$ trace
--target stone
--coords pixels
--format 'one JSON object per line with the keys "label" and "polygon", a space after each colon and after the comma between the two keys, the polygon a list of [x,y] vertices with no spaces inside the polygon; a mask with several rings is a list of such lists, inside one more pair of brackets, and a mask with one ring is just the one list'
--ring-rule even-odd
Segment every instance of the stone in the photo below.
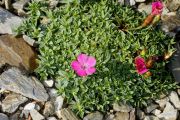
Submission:
{"label": "stone", "polygon": [[51,80],[44,80],[43,83],[45,87],[53,87],[54,83],[54,80],[50,79]]}
{"label": "stone", "polygon": [[105,120],[113,120],[115,116],[114,114],[108,114],[110,115],[106,115]]}
{"label": "stone", "polygon": [[40,81],[35,78],[31,77],[28,77],[22,74],[22,73],[18,68],[14,68],[9,69],[1,74],[0,77],[0,88],[6,89],[7,90],[12,91],[16,93],[19,93],[29,98],[31,98],[38,101],[47,101],[48,97],[49,97]]}
{"label": "stone", "polygon": [[155,109],[159,107],[158,106],[157,104],[150,104],[145,110],[145,112],[149,113]]}
{"label": "stone", "polygon": [[102,114],[99,112],[94,112],[96,113],[91,113],[84,117],[83,120],[103,120],[103,114]]}
{"label": "stone", "polygon": [[11,8],[11,0],[5,0],[4,4],[5,2],[5,8],[8,10],[12,9]]}
{"label": "stone", "polygon": [[177,93],[174,91],[172,91],[169,96],[169,98],[171,102],[171,104],[172,102],[176,109],[177,108],[179,111],[180,109],[180,100]]}
{"label": "stone", "polygon": [[23,104],[24,103],[28,100],[27,98],[19,94],[12,93],[14,94],[10,94],[7,96],[6,97],[2,102],[2,111],[5,112],[12,113],[16,111],[18,109],[19,105]]}
{"label": "stone", "polygon": [[142,110],[138,109],[137,108],[136,116],[137,114],[137,118],[141,120],[145,118],[145,114]]}
{"label": "stone", "polygon": [[125,3],[125,1],[123,0],[118,0],[119,4],[124,5]]}
{"label": "stone", "polygon": [[47,120],[58,120],[54,117],[48,117]]}
{"label": "stone", "polygon": [[20,117],[20,113],[21,115],[20,111],[15,112],[17,113],[12,114],[9,118],[9,120],[21,120]]}
{"label": "stone", "polygon": [[32,118],[32,120],[44,120],[45,119],[44,116],[43,116],[36,110],[32,110],[31,109],[30,114]]}
{"label": "stone", "polygon": [[13,8],[17,10],[21,9],[25,9],[23,8],[31,1],[29,0],[19,0],[17,1],[12,4]]}
{"label": "stone", "polygon": [[53,88],[49,88],[51,89],[48,89],[48,93],[50,97],[50,98],[54,98],[58,96],[57,91],[57,90]]}
{"label": "stone", "polygon": [[46,102],[44,107],[43,114],[46,118],[47,117],[51,116],[55,113],[55,109],[54,105],[52,101],[47,101],[49,102]]}
{"label": "stone", "polygon": [[129,120],[129,113],[127,112],[116,112],[114,120]]}
{"label": "stone", "polygon": [[9,120],[8,116],[3,113],[0,113],[0,120]]}
{"label": "stone", "polygon": [[69,108],[65,108],[61,110],[62,120],[80,120]]}
{"label": "stone", "polygon": [[178,115],[178,111],[175,109],[174,108],[168,101],[166,105],[166,106],[163,112],[164,113],[162,113],[156,116],[159,118],[165,120],[163,119],[168,120],[176,120]]}
{"label": "stone", "polygon": [[55,109],[56,112],[62,109],[63,104],[64,100],[65,99],[61,96],[58,96],[55,101],[54,103]]}
{"label": "stone", "polygon": [[133,107],[129,105],[120,103],[121,104],[115,103],[113,105],[113,110],[117,112],[120,112],[118,111],[123,112],[129,112],[134,109],[133,108]]}
{"label": "stone", "polygon": [[24,110],[30,110],[28,111],[35,109],[36,104],[34,103],[29,103],[24,106]]}
{"label": "stone", "polygon": [[180,97],[180,89],[177,89],[177,92]]}
{"label": "stone", "polygon": [[20,25],[23,21],[23,19],[14,15],[6,10],[4,10],[4,9],[0,7],[0,34],[13,34],[13,29],[19,27],[17,26],[21,26]]}
{"label": "stone", "polygon": [[58,5],[59,1],[57,0],[49,0],[49,4],[50,8],[54,8]]}
{"label": "stone", "polygon": [[155,116],[154,116],[150,115],[152,116],[147,116],[143,119],[146,120],[159,120],[159,118]]}
{"label": "stone", "polygon": [[164,108],[166,104],[169,100],[168,96],[167,98],[166,96],[165,98],[154,101],[160,106],[161,109],[165,109]]}
{"label": "stone", "polygon": [[135,109],[134,109],[130,111],[129,116],[129,120],[136,120]]}
{"label": "stone", "polygon": [[139,3],[138,10],[139,12],[143,12],[143,11],[147,13],[148,14],[150,14],[152,9],[151,6],[151,4],[149,4],[141,3],[140,5]]}
{"label": "stone", "polygon": [[14,66],[26,69],[27,70],[32,71],[38,67],[37,61],[36,60],[38,57],[36,51],[35,53],[35,49],[30,46],[21,38],[16,38],[11,35],[2,35],[4,36],[0,36],[0,61],[3,61],[8,64],[12,66]]}
{"label": "stone", "polygon": [[34,39],[33,39],[26,35],[23,35],[23,39],[31,46],[32,46],[36,47],[37,45]]}
{"label": "stone", "polygon": [[145,2],[145,0],[135,0],[135,2]]}
{"label": "stone", "polygon": [[180,0],[167,0],[167,1],[166,5],[169,10],[172,11],[176,11],[180,6]]}
{"label": "stone", "polygon": [[156,116],[160,114],[162,112],[160,110],[156,109],[151,112],[151,113],[155,115]]}
{"label": "stone", "polygon": [[130,6],[134,6],[136,4],[135,0],[129,0]]}

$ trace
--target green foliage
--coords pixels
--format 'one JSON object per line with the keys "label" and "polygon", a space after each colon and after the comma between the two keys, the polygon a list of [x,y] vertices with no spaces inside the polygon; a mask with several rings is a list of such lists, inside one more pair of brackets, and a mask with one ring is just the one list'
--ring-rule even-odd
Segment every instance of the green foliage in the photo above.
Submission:
{"label": "green foliage", "polygon": [[[158,96],[161,92],[166,92],[176,86],[169,72],[165,70],[165,62],[156,63],[150,71],[153,73],[153,77],[146,78],[137,74],[134,63],[134,59],[137,55],[137,51],[145,49],[147,50],[144,58],[146,59],[151,56],[159,56],[163,55],[165,51],[169,51],[173,50],[172,46],[174,40],[166,37],[163,32],[156,28],[150,27],[144,29],[125,32],[121,29],[128,28],[134,28],[139,26],[145,17],[146,16],[133,10],[132,8],[121,6],[118,3],[107,0],[102,0],[98,2],[85,2],[81,4],[73,2],[59,7],[53,10],[49,9],[47,3],[36,3],[34,2],[30,4],[29,11],[30,16],[18,30],[17,30],[19,34],[25,34],[37,40],[39,44],[39,67],[36,71],[42,79],[46,79],[50,77],[56,79],[58,83],[57,86],[59,93],[65,96],[70,106],[81,118],[85,112],[98,110],[104,112],[110,109],[113,102],[124,102],[129,103],[135,106],[142,106],[147,104],[147,101]],[[97,68],[96,74],[84,78],[78,77],[70,67],[71,62],[76,59],[77,55],[81,53],[85,53],[95,57],[97,61],[96,70]],[[44,18],[49,22],[42,22]]]}

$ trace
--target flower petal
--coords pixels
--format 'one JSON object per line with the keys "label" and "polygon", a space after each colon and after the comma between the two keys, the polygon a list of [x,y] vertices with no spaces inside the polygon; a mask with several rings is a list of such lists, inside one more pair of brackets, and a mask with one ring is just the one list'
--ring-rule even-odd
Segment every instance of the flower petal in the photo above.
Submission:
{"label": "flower petal", "polygon": [[82,69],[79,69],[75,72],[79,75],[78,76],[84,77],[82,76],[87,76],[87,75],[86,71]]}
{"label": "flower petal", "polygon": [[88,59],[86,63],[87,66],[90,67],[94,67],[96,63],[96,59],[94,57],[90,56],[89,58],[88,56]]}
{"label": "flower petal", "polygon": [[145,68],[145,69],[140,70],[142,71],[139,70],[138,72],[139,74],[143,74],[147,72],[149,70]]}
{"label": "flower petal", "polygon": [[87,75],[91,75],[96,72],[96,69],[94,67],[90,67],[92,68],[89,68],[85,70]]}
{"label": "flower petal", "polygon": [[78,62],[82,65],[84,65],[86,62],[88,58],[89,57],[85,54],[79,54],[77,58]]}
{"label": "flower petal", "polygon": [[74,60],[71,64],[72,69],[76,71],[82,68],[81,67],[81,66],[79,62],[75,60],[75,62]]}

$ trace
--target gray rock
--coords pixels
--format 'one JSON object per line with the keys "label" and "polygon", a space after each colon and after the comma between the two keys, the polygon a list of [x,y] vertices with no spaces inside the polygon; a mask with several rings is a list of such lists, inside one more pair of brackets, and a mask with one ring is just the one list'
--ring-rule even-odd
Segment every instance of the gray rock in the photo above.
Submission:
{"label": "gray rock", "polygon": [[21,9],[25,9],[23,8],[31,1],[29,0],[19,0],[17,1],[12,4],[13,8],[17,10]]}
{"label": "gray rock", "polygon": [[47,101],[48,97],[48,93],[47,95],[46,91],[43,86],[38,80],[34,78],[35,79],[26,76],[22,74],[20,70],[16,68],[12,68],[2,73],[0,77],[1,85],[0,83],[0,88],[3,88],[7,90],[22,94],[23,95],[30,98],[34,99],[38,101]]}
{"label": "gray rock", "polygon": [[159,114],[157,117],[164,120],[164,119],[167,120],[176,120],[178,115],[178,111],[175,109],[174,108],[168,101],[166,105],[166,106],[163,112],[164,113]]}
{"label": "gray rock", "polygon": [[48,117],[47,120],[58,120],[54,117]]}
{"label": "gray rock", "polygon": [[108,114],[110,115],[106,115],[105,120],[113,120],[115,116],[114,114]]}
{"label": "gray rock", "polygon": [[45,87],[53,87],[54,83],[54,80],[50,79],[51,80],[44,80],[43,83]]}
{"label": "gray rock", "polygon": [[145,110],[145,112],[149,113],[155,109],[159,107],[158,106],[157,104],[152,104],[148,106]]}
{"label": "gray rock", "polygon": [[64,100],[65,99],[61,96],[58,96],[55,101],[54,103],[55,109],[56,112],[62,109],[63,104]]}
{"label": "gray rock", "polygon": [[28,111],[35,109],[36,104],[34,103],[29,103],[24,106],[24,110],[30,110]]}
{"label": "gray rock", "polygon": [[143,12],[143,11],[147,13],[148,14],[150,14],[152,9],[151,6],[151,4],[149,4],[141,3],[140,5],[139,3],[138,10],[139,12]]}
{"label": "gray rock", "polygon": [[145,0],[135,0],[135,2],[145,2]]}
{"label": "gray rock", "polygon": [[116,112],[114,120],[129,120],[129,113],[127,112]]}
{"label": "gray rock", "polygon": [[160,114],[162,112],[160,110],[156,109],[151,112],[151,113],[155,115],[156,116]]}
{"label": "gray rock", "polygon": [[83,118],[83,120],[103,120],[103,114],[101,114],[101,113],[97,111],[98,112],[88,114],[88,115]]}
{"label": "gray rock", "polygon": [[48,93],[50,97],[50,98],[54,98],[58,96],[57,91],[56,89],[52,88],[50,89],[48,89]]}
{"label": "gray rock", "polygon": [[50,8],[54,8],[58,5],[59,1],[57,0],[49,0],[49,4]]}
{"label": "gray rock", "polygon": [[125,1],[123,0],[118,0],[118,2],[122,5],[126,4],[125,3]]}
{"label": "gray rock", "polygon": [[12,9],[11,8],[11,0],[5,0],[4,4],[5,2],[5,8],[8,10]]}
{"label": "gray rock", "polygon": [[36,46],[38,45],[36,44],[34,39],[31,38],[26,35],[23,35],[23,39],[30,45],[35,47]]}
{"label": "gray rock", "polygon": [[32,118],[32,120],[44,120],[45,119],[44,116],[43,116],[36,110],[32,110],[31,109],[30,114]]}
{"label": "gray rock", "polygon": [[80,120],[69,108],[65,108],[61,110],[61,112],[62,120]]}
{"label": "gray rock", "polygon": [[167,0],[167,5],[166,3],[167,8],[171,11],[176,11],[180,6],[180,0]]}
{"label": "gray rock", "polygon": [[129,112],[134,109],[133,108],[133,107],[129,105],[120,103],[121,104],[115,103],[113,105],[113,110],[117,112],[120,112],[118,111],[123,112]]}
{"label": "gray rock", "polygon": [[17,111],[17,112],[10,116],[9,119],[10,120],[21,120],[20,117],[21,112],[19,111]]}
{"label": "gray rock", "polygon": [[142,110],[138,109],[137,110],[136,114],[138,118],[139,119],[141,120],[145,118],[145,114]]}
{"label": "gray rock", "polygon": [[177,89],[177,92],[180,97],[180,89]]}
{"label": "gray rock", "polygon": [[17,28],[22,23],[23,19],[16,16],[12,14],[6,10],[4,10],[4,9],[0,7],[0,34],[13,34],[13,29]]}
{"label": "gray rock", "polygon": [[9,120],[8,116],[3,113],[0,113],[0,120]]}
{"label": "gray rock", "polygon": [[55,109],[54,105],[52,101],[47,101],[49,102],[46,102],[44,107],[43,114],[46,118],[47,117],[51,116],[55,113]]}
{"label": "gray rock", "polygon": [[159,120],[159,118],[155,116],[154,116],[150,115],[152,116],[147,116],[143,119],[146,120]]}
{"label": "gray rock", "polygon": [[163,109],[164,109],[164,108],[166,104],[169,100],[169,98],[167,97],[164,98],[159,100],[154,101],[158,104],[159,104],[160,108]]}
{"label": "gray rock", "polygon": [[176,109],[177,108],[179,111],[180,109],[180,100],[177,93],[174,91],[172,91],[169,96],[169,98],[171,102],[171,104],[172,102]]}
{"label": "gray rock", "polygon": [[2,102],[2,108],[3,112],[13,113],[14,112],[18,109],[19,105],[21,105],[21,104],[26,102],[28,99],[27,98],[22,96],[23,95],[17,94],[9,94]]}

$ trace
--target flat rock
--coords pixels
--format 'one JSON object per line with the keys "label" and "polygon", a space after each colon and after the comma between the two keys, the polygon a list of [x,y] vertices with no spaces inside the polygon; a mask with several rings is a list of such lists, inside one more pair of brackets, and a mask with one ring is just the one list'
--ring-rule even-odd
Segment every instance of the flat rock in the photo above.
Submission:
{"label": "flat rock", "polygon": [[4,9],[0,7],[0,34],[13,34],[13,29],[17,28],[19,25],[20,27],[20,25],[23,21],[23,19],[16,16],[6,10],[4,10]]}
{"label": "flat rock", "polygon": [[32,118],[32,120],[44,120],[45,119],[44,116],[43,116],[36,110],[32,110],[31,109],[30,114]]}
{"label": "flat rock", "polygon": [[133,108],[133,107],[129,105],[125,104],[123,104],[119,103],[121,104],[115,103],[113,105],[113,110],[117,112],[120,112],[118,111],[123,112],[129,112],[134,109]]}
{"label": "flat rock", "polygon": [[8,116],[3,113],[0,113],[0,120],[9,120]]}
{"label": "flat rock", "polygon": [[23,39],[31,46],[32,46],[36,47],[37,45],[34,39],[33,39],[26,35],[23,35]]}
{"label": "flat rock", "polygon": [[171,104],[172,102],[176,109],[177,108],[179,111],[180,109],[180,100],[177,93],[174,91],[172,91],[169,96],[169,98],[171,102]]}
{"label": "flat rock", "polygon": [[9,120],[21,120],[20,117],[21,112],[20,111],[16,111],[18,112],[12,114],[9,118]]}
{"label": "flat rock", "polygon": [[155,115],[156,116],[160,114],[162,112],[160,110],[156,109],[151,112],[151,113]]}
{"label": "flat rock", "polygon": [[65,108],[61,110],[62,120],[80,120],[69,108]]}
{"label": "flat rock", "polygon": [[45,87],[53,87],[54,83],[54,80],[50,79],[48,80],[44,80],[43,83]]}
{"label": "flat rock", "polygon": [[19,105],[23,104],[24,103],[28,100],[27,98],[19,94],[9,94],[2,102],[2,108],[3,112],[13,113],[14,112],[18,109]]}
{"label": "flat rock", "polygon": [[35,78],[29,77],[26,76],[22,74],[22,73],[19,69],[15,68],[11,68],[1,74],[0,79],[0,88],[6,89],[7,90],[12,91],[16,93],[19,93],[25,96],[33,99],[39,101],[47,101],[48,97],[49,97],[40,81]]}
{"label": "flat rock", "polygon": [[96,113],[91,113],[84,117],[83,120],[103,120],[103,114],[99,112],[94,112]]}
{"label": "flat rock", "polygon": [[145,0],[135,0],[135,2],[145,2]]}
{"label": "flat rock", "polygon": [[154,101],[158,104],[159,104],[160,108],[163,109],[164,109],[164,108],[166,104],[169,100],[169,98],[167,97]]}
{"label": "flat rock", "polygon": [[166,5],[170,11],[176,11],[180,6],[180,0],[167,0],[167,4]]}
{"label": "flat rock", "polygon": [[54,102],[55,110],[56,112],[62,109],[63,104],[64,100],[65,99],[61,96],[60,96],[56,97],[56,98]]}
{"label": "flat rock", "polygon": [[155,109],[159,107],[158,106],[157,104],[152,104],[148,106],[145,110],[148,114],[149,113]]}
{"label": "flat rock", "polygon": [[12,4],[13,8],[17,10],[21,9],[25,9],[23,8],[31,1],[29,0],[21,0],[17,1]]}
{"label": "flat rock", "polygon": [[47,120],[58,120],[54,117],[48,117]]}
{"label": "flat rock", "polygon": [[127,112],[116,112],[114,120],[129,120],[129,113]]}
{"label": "flat rock", "polygon": [[137,118],[141,120],[145,118],[145,114],[142,110],[138,109],[137,110],[136,112]]}
{"label": "flat rock", "polygon": [[159,118],[155,116],[154,116],[150,115],[152,116],[147,116],[143,119],[146,120],[159,120]]}
{"label": "flat rock", "polygon": [[162,113],[156,116],[159,118],[165,120],[163,119],[168,120],[176,120],[178,115],[178,111],[175,109],[174,108],[168,101],[166,105],[166,106],[163,112],[164,113]]}
{"label": "flat rock", "polygon": [[9,65],[14,66],[24,68],[27,70],[32,71],[38,67],[38,65],[36,61],[37,57],[37,53],[35,52],[34,48],[33,48],[26,43],[23,39],[24,38],[16,38],[11,35],[2,35],[4,36],[0,36],[0,61],[4,61],[4,63],[11,64]]}

